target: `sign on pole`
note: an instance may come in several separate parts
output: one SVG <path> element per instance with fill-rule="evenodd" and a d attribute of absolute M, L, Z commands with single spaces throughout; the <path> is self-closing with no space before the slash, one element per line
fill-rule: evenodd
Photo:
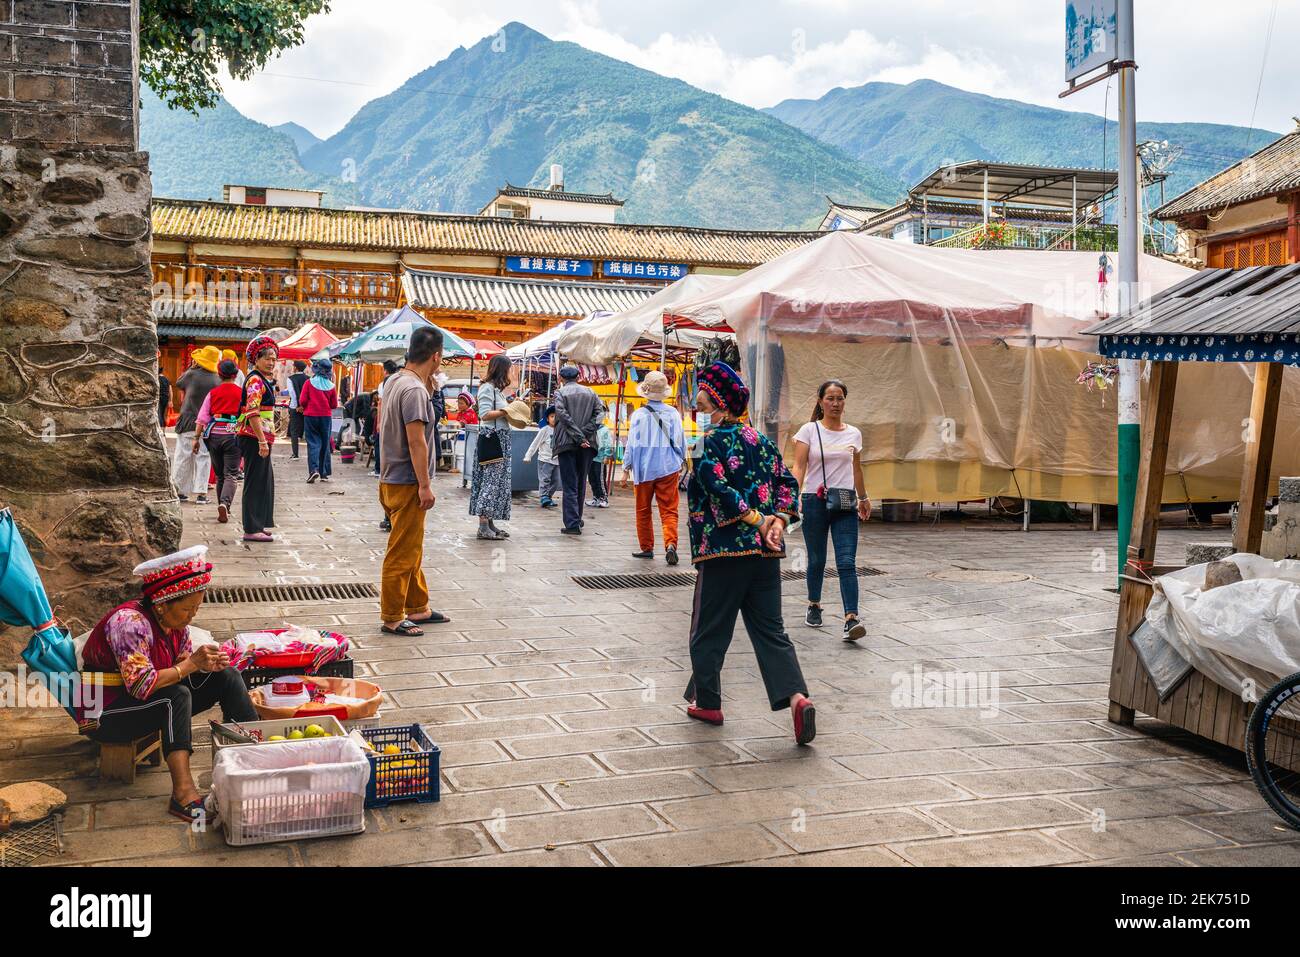
<path fill-rule="evenodd" d="M 1079 78 L 1113 62 L 1118 58 L 1118 0 L 1066 0 L 1066 18 L 1065 80 L 1072 83 Z"/>

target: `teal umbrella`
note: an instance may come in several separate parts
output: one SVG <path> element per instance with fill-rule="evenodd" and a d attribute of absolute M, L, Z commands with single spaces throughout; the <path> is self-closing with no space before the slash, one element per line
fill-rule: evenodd
<path fill-rule="evenodd" d="M 41 579 L 10 510 L 0 510 L 0 621 L 13 626 L 36 629 L 22 656 L 29 667 L 46 678 L 48 687 L 52 690 L 65 688 L 77 679 L 78 668 L 75 648 L 70 636 L 54 622 L 51 608 Z M 59 694 L 60 701 L 67 707 L 70 701 L 65 695 Z"/>
<path fill-rule="evenodd" d="M 405 356 L 411 333 L 420 326 L 430 326 L 442 332 L 444 340 L 443 355 L 446 359 L 473 358 L 476 353 L 475 346 L 454 333 L 427 320 L 408 306 L 395 310 L 374 326 L 350 340 L 333 358 L 349 361 L 380 362 L 388 359 L 397 360 Z"/>

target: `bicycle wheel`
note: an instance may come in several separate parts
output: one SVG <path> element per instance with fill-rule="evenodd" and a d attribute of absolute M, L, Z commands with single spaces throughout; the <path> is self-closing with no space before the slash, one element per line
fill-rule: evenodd
<path fill-rule="evenodd" d="M 1286 678 L 1271 688 L 1255 706 L 1248 724 L 1246 735 L 1246 755 L 1251 776 L 1259 792 L 1271 808 L 1292 828 L 1300 831 L 1300 672 Z"/>

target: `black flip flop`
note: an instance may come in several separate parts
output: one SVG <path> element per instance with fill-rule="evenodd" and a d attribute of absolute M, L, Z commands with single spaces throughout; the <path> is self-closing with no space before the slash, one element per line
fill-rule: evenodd
<path fill-rule="evenodd" d="M 424 635 L 423 630 L 417 627 L 414 623 L 409 620 L 404 620 L 399 624 L 394 629 L 382 624 L 381 629 L 382 633 L 406 637 L 419 637 Z"/>
<path fill-rule="evenodd" d="M 433 610 L 428 618 L 412 618 L 408 617 L 406 620 L 415 625 L 434 624 L 441 624 L 450 623 L 451 619 L 439 611 Z"/>

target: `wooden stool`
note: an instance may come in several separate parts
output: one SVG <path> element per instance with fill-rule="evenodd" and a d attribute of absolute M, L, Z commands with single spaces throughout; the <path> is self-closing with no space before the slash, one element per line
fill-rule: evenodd
<path fill-rule="evenodd" d="M 132 742 L 120 743 L 101 743 L 100 752 L 99 777 L 103 779 L 123 782 L 129 784 L 134 783 L 137 767 L 145 763 L 155 767 L 159 766 L 162 759 L 161 744 L 161 732 L 155 731 Z"/>

